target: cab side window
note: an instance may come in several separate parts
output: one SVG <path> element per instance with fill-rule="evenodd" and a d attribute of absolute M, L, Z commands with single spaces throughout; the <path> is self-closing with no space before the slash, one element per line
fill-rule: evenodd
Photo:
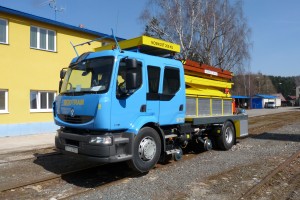
<path fill-rule="evenodd" d="M 135 90 L 128 90 L 126 86 L 126 74 L 128 73 L 129 69 L 127 69 L 125 61 L 120 61 L 118 73 L 117 82 L 117 86 L 116 90 L 117 98 L 123 98 L 130 95 L 134 93 L 137 89 Z M 139 88 L 142 84 L 142 64 L 139 60 L 138 62 L 137 75 L 138 82 L 140 83 Z"/>
<path fill-rule="evenodd" d="M 120 62 L 118 74 L 117 81 L 117 94 L 121 95 L 123 92 L 125 95 L 126 91 L 126 65 L 124 63 Z"/>
<path fill-rule="evenodd" d="M 170 67 L 166 67 L 164 71 L 163 88 L 163 94 L 168 95 L 175 95 L 178 90 L 179 90 L 180 86 L 180 74 L 179 69 Z"/>
<path fill-rule="evenodd" d="M 160 72 L 160 68 L 158 67 L 153 66 L 149 66 L 147 67 L 148 75 L 148 83 L 149 93 L 153 94 L 153 93 L 157 94 L 159 89 Z"/>

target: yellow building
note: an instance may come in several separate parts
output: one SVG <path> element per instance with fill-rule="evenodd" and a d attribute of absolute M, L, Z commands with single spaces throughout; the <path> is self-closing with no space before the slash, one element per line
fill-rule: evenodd
<path fill-rule="evenodd" d="M 73 26 L 33 15 L 0 6 L 0 53 L 1 57 L 0 62 L 0 137 L 18 135 L 50 132 L 54 132 L 58 127 L 53 123 L 52 108 L 52 103 L 58 92 L 59 73 L 62 68 L 68 66 L 72 58 L 77 56 L 70 42 L 77 44 L 102 37 L 107 37 L 108 35 L 78 27 Z M 87 45 L 78 47 L 78 51 L 79 55 L 84 52 L 93 50 L 91 49 L 101 46 L 101 42 L 93 42 L 91 46 Z M 111 39 L 106 39 L 105 42 L 111 41 Z"/>

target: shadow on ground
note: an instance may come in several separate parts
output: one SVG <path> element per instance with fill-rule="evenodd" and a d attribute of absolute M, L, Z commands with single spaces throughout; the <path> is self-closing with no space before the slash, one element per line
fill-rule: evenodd
<path fill-rule="evenodd" d="M 270 140 L 283 141 L 300 142 L 300 133 L 298 134 L 290 134 L 274 133 L 270 133 L 266 132 L 260 135 L 254 136 L 252 138 L 256 139 L 265 140 Z"/>
<path fill-rule="evenodd" d="M 92 188 L 111 183 L 119 180 L 125 178 L 142 176 L 146 174 L 137 173 L 133 171 L 128 167 L 126 163 L 103 164 L 82 159 L 76 157 L 68 156 L 60 154 L 61 155 L 45 156 L 39 155 L 34 161 L 34 163 L 41 166 L 46 170 L 56 174 L 60 175 L 63 180 L 69 183 L 80 187 L 87 188 Z"/>

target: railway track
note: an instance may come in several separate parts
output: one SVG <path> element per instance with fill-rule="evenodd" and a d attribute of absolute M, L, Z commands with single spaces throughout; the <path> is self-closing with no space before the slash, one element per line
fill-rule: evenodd
<path fill-rule="evenodd" d="M 277 175 L 290 167 L 290 164 L 300 158 L 300 148 L 299 150 L 282 163 L 277 167 L 270 173 L 262 179 L 259 183 L 255 185 L 242 195 L 239 199 L 241 200 L 248 199 L 253 196 L 256 195 L 260 196 L 262 194 L 258 194 L 263 187 L 265 187 L 264 190 L 268 189 L 266 188 L 273 185 L 269 183 L 272 182 L 276 182 L 276 180 L 275 180 Z M 293 174 L 293 176 L 298 177 L 300 173 L 300 169 L 299 168 L 297 169 L 289 169 L 288 172 L 289 174 Z"/>
<path fill-rule="evenodd" d="M 38 199 L 50 199 L 56 194 L 49 192 L 42 192 L 49 190 L 55 191 L 51 188 L 63 188 L 67 185 L 72 189 L 68 189 L 68 192 L 63 194 L 59 196 L 55 196 L 55 199 L 68 199 L 80 194 L 84 194 L 102 187 L 108 186 L 112 184 L 117 184 L 118 182 L 130 177 L 135 177 L 141 175 L 137 173 L 129 170 L 125 170 L 126 168 L 123 164 L 117 163 L 119 164 L 113 164 L 97 166 L 93 166 L 57 175 L 22 184 L 17 184 L 12 187 L 4 188 L 0 193 L 0 199 L 16 199 L 19 197 L 25 198 L 34 196 Z M 39 191 L 36 195 L 36 188 L 43 188 L 43 191 Z"/>
<path fill-rule="evenodd" d="M 117 184 L 121 181 L 128 181 L 129 178 L 138 176 L 140 175 L 126 169 L 124 165 L 120 164 L 101 166 L 93 166 L 71 171 L 59 174 L 55 174 L 44 178 L 33 180 L 35 181 L 20 184 L 16 184 L 12 186 L 1 189 L 0 195 L 0 199 L 13 199 L 17 198 L 14 194 L 19 194 L 25 197 L 30 197 L 30 193 L 33 190 L 28 190 L 28 188 L 33 188 L 38 185 L 40 185 L 44 188 L 47 188 L 49 185 L 53 188 L 58 188 L 62 187 L 67 183 L 74 189 L 70 189 L 68 194 L 57 197 L 54 198 L 59 199 L 66 199 L 74 197 L 77 195 L 83 195 L 93 190 L 97 190 L 103 187 Z M 250 135 L 254 135 L 263 134 L 267 129 L 269 130 L 268 124 L 261 125 L 260 123 L 249 128 Z M 252 189 L 254 192 L 245 193 L 240 199 L 247 199 L 251 194 L 255 194 L 256 189 Z M 188 156 L 183 156 L 183 161 L 191 159 L 199 154 L 188 154 Z M 163 170 L 165 166 L 170 166 L 169 164 L 165 165 L 158 164 L 156 170 Z M 40 198 L 51 198 L 52 196 L 43 195 L 41 191 Z M 277 126 L 272 126 L 271 129 L 281 125 L 280 123 L 278 126 L 279 120 L 278 121 L 268 123 L 277 124 Z M 47 156 L 57 155 L 54 153 L 49 155 L 45 154 L 45 158 Z M 259 133 L 254 133 L 252 132 L 259 130 Z M 255 124 L 257 122 L 254 121 L 249 123 Z M 96 174 L 93 178 L 91 174 Z M 207 152 L 205 152 L 200 154 L 203 155 Z M 257 186 L 255 187 L 259 188 L 262 186 Z M 39 155 L 42 157 L 44 155 Z M 22 159 L 18 161 L 23 161 Z M 299 157 L 299 150 L 298 155 Z"/>
<path fill-rule="evenodd" d="M 83 195 L 87 194 L 92 191 L 97 190 L 101 188 L 110 186 L 112 184 L 117 184 L 130 178 L 139 176 L 140 174 L 131 171 L 126 169 L 123 164 L 117 163 L 119 164 L 86 167 L 86 168 L 68 172 L 37 180 L 32 182 L 28 182 L 23 184 L 19 184 L 3 189 L 0 194 L 0 199 L 14 199 L 16 193 L 22 196 L 31 196 L 30 192 L 36 192 L 32 190 L 28 190 L 28 188 L 34 188 L 40 185 L 44 188 L 48 185 L 52 185 L 53 188 L 59 188 L 67 182 L 73 184 L 73 185 L 79 182 L 87 182 L 88 179 L 89 184 L 82 185 L 81 184 L 79 188 L 75 187 L 66 194 L 59 197 L 54 197 L 57 199 L 71 199 L 79 195 Z M 284 162 L 281 164 L 258 184 L 254 186 L 248 191 L 242 195 L 241 199 L 247 199 L 257 192 L 263 186 L 273 177 L 289 165 L 289 164 L 300 156 L 300 150 L 299 150 Z M 183 159 L 185 161 L 191 159 L 198 154 L 189 154 L 189 156 L 184 156 Z M 156 170 L 162 170 L 166 165 L 158 164 Z M 39 198 L 51 198 L 51 196 L 47 196 L 47 194 L 40 194 Z M 91 174 L 96 174 L 95 177 L 90 178 Z M 76 182 L 75 179 L 79 179 Z"/>
<path fill-rule="evenodd" d="M 41 158 L 48 157 L 56 155 L 63 155 L 59 152 L 51 152 L 49 153 L 38 155 L 31 156 L 23 158 L 10 160 L 1 161 L 0 164 L 5 164 L 17 162 L 29 160 L 32 160 Z"/>
<path fill-rule="evenodd" d="M 16 152 L 9 153 L 7 154 L 0 154 L 0 164 L 5 164 L 12 163 L 20 161 L 23 161 L 35 159 L 52 156 L 55 155 L 61 155 L 61 153 L 55 150 L 54 147 L 46 147 L 48 148 L 43 148 L 32 150 Z"/>
<path fill-rule="evenodd" d="M 94 166 L 76 170 L 71 172 L 64 173 L 41 179 L 21 184 L 17 184 L 13 186 L 2 189 L 0 193 L 0 199 L 13 199 L 16 197 L 15 194 L 25 197 L 35 196 L 30 192 L 36 193 L 36 190 L 29 190 L 33 188 L 38 188 L 40 185 L 44 190 L 48 190 L 48 185 L 51 185 L 51 188 L 61 188 L 66 184 L 71 184 L 72 189 L 69 189 L 67 193 L 60 196 L 55 197 L 55 199 L 71 199 L 78 195 L 82 195 L 87 194 L 92 191 L 97 190 L 104 187 L 108 187 L 111 185 L 115 185 L 119 183 L 128 181 L 132 178 L 141 176 L 145 175 L 133 171 L 129 169 L 125 163 L 117 163 L 113 164 L 109 164 L 98 166 Z M 154 170 L 162 170 L 167 167 L 177 162 L 172 160 L 167 164 L 157 164 Z M 46 199 L 50 199 L 52 197 L 51 194 L 43 193 L 41 191 L 39 198 Z M 196 154 L 189 154 L 189 156 L 184 156 L 182 161 L 186 161 L 198 155 Z"/>
<path fill-rule="evenodd" d="M 0 199 L 14 199 L 14 195 L 18 194 L 25 197 L 30 195 L 31 192 L 37 192 L 33 190 L 27 190 L 32 188 L 36 188 L 40 186 L 45 189 L 50 185 L 52 189 L 53 188 L 60 188 L 67 183 L 70 183 L 73 189 L 69 189 L 68 193 L 69 194 L 54 198 L 59 199 L 68 199 L 76 196 L 77 195 L 82 195 L 94 190 L 111 185 L 112 184 L 117 184 L 121 181 L 128 181 L 130 178 L 144 175 L 133 171 L 129 169 L 125 163 L 118 163 L 114 164 L 110 164 L 97 166 L 92 166 L 80 169 L 59 174 L 56 174 L 32 181 L 29 181 L 24 183 L 16 184 L 1 189 L 0 195 Z M 170 160 L 167 164 L 158 164 L 154 170 L 162 170 L 166 167 L 172 165 L 177 161 Z M 188 154 L 188 156 L 183 156 L 182 161 L 186 161 L 192 159 L 199 154 Z M 52 198 L 47 194 L 41 194 L 40 198 Z M 209 152 L 203 152 L 202 155 L 207 153 Z"/>
<path fill-rule="evenodd" d="M 76 175 L 78 173 L 83 171 L 92 169 L 99 166 L 90 166 L 85 168 L 72 171 L 71 171 L 64 173 L 43 178 L 32 181 L 27 182 L 25 183 L 17 184 L 11 187 L 3 188 L 1 189 L 1 193 L 9 191 L 13 191 L 20 188 L 24 188 L 24 187 L 41 183 L 54 180 L 56 179 L 60 179 L 64 176 Z"/>

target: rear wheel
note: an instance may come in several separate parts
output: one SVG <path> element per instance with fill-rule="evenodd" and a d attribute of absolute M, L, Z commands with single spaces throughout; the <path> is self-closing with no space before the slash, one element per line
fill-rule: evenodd
<path fill-rule="evenodd" d="M 135 137 L 134 142 L 133 156 L 132 160 L 128 161 L 129 166 L 134 170 L 140 172 L 147 172 L 152 168 L 153 168 L 158 161 L 160 157 L 161 151 L 161 142 L 160 137 L 156 131 L 152 128 L 148 127 L 143 127 L 139 132 L 137 136 Z"/>
<path fill-rule="evenodd" d="M 234 126 L 231 121 L 226 121 L 223 126 L 222 129 L 222 133 L 217 138 L 217 143 L 218 147 L 222 150 L 229 150 L 234 145 L 235 141 L 235 137 L 236 135 L 235 131 Z"/>

